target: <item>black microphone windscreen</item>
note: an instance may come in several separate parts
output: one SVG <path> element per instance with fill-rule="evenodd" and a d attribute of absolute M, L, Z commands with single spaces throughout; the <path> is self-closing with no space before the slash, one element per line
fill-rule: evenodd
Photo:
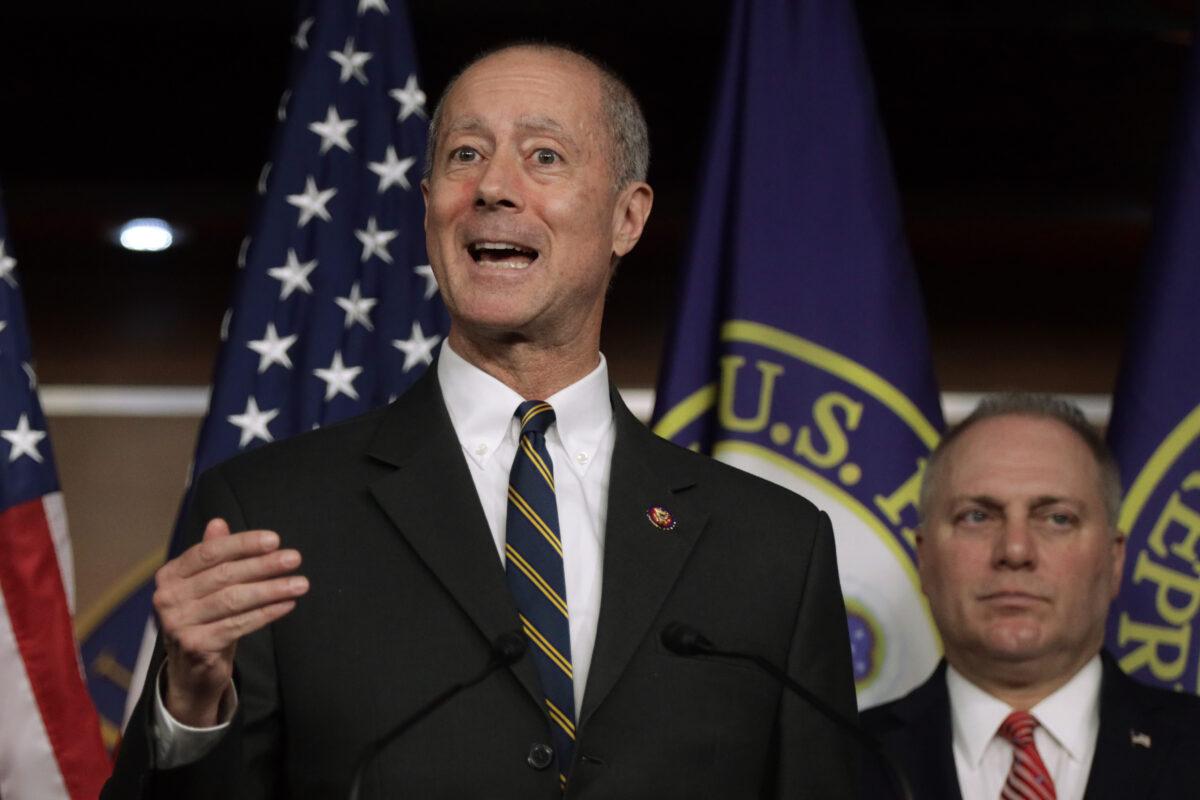
<path fill-rule="evenodd" d="M 527 641 L 524 635 L 515 631 L 510 631 L 498 636 L 492 643 L 492 653 L 494 661 L 499 664 L 510 665 L 515 663 L 523 657 L 527 648 Z"/>

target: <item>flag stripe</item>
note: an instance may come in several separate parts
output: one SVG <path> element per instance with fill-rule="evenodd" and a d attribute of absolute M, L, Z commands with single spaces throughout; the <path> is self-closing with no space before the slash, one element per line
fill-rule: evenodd
<path fill-rule="evenodd" d="M 74 645 L 71 619 L 54 542 L 41 498 L 13 506 L 0 514 L 0 584 L 8 621 L 58 769 L 72 799 L 95 798 L 108 774 L 109 762 L 99 735 L 99 721 L 84 686 Z M 15 723 L 7 713 L 0 720 L 6 727 Z M 32 767 L 21 765 L 21 773 Z"/>

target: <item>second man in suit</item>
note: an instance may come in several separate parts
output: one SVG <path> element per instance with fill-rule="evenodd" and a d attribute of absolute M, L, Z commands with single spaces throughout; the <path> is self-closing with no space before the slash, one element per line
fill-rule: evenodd
<path fill-rule="evenodd" d="M 989 398 L 941 441 L 928 461 L 920 502 L 922 522 L 917 542 L 919 576 L 944 645 L 945 659 L 929 680 L 906 697 L 864 713 L 864 724 L 902 764 L 917 797 L 944 800 L 1098 800 L 1102 798 L 1176 798 L 1194 795 L 1200 785 L 1200 699 L 1145 687 L 1126 677 L 1102 647 L 1107 611 L 1119 588 L 1124 560 L 1124 538 L 1115 526 L 1121 492 L 1115 461 L 1100 437 L 1075 406 L 1045 395 L 1015 394 Z M 882 773 L 866 771 L 863 798 L 891 797 Z"/>

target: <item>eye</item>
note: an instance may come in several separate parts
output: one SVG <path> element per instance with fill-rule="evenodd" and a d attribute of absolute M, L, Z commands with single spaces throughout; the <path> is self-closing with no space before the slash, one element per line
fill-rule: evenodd
<path fill-rule="evenodd" d="M 1052 512 L 1047 515 L 1047 519 L 1052 526 L 1059 527 L 1070 527 L 1075 524 L 1076 518 L 1072 514 L 1065 512 Z"/>
<path fill-rule="evenodd" d="M 990 520 L 991 516 L 985 509 L 979 508 L 970 508 L 961 512 L 955 517 L 955 522 L 968 525 L 980 525 L 984 524 Z"/>
<path fill-rule="evenodd" d="M 452 150 L 450 156 L 453 161 L 461 163 L 469 163 L 475 161 L 478 157 L 478 153 L 474 148 L 467 146 L 461 146 Z"/>
<path fill-rule="evenodd" d="M 534 153 L 534 158 L 539 165 L 553 165 L 560 162 L 561 158 L 558 153 L 551 149 L 547 148 L 538 148 Z"/>

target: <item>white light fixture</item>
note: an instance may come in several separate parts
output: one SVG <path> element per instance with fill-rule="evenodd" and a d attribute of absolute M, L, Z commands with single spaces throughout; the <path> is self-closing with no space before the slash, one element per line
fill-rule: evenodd
<path fill-rule="evenodd" d="M 119 229 L 117 238 L 121 246 L 129 250 L 143 252 L 157 252 L 165 250 L 172 246 L 176 237 L 174 229 L 164 220 L 157 218 L 139 218 L 128 221 Z"/>

